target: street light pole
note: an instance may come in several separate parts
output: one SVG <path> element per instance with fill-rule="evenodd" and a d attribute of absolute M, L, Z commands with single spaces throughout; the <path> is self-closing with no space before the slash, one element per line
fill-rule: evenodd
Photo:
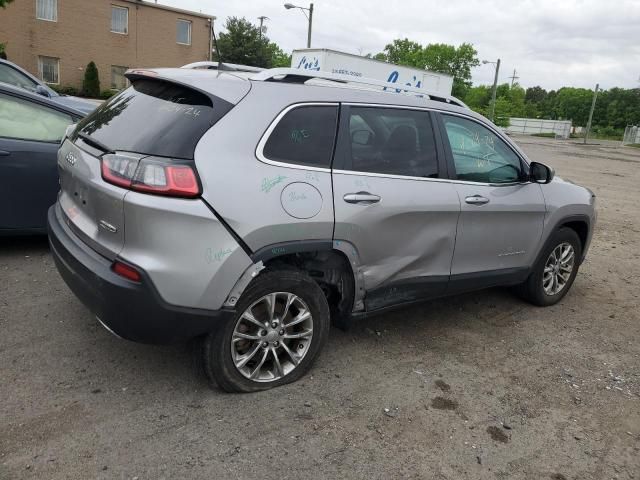
<path fill-rule="evenodd" d="M 586 144 L 591 127 L 592 123 L 592 119 L 595 107 L 597 96 L 598 94 L 599 84 L 596 84 L 591 107 L 587 124 L 583 143 Z"/>
<path fill-rule="evenodd" d="M 309 17 L 307 43 L 307 48 L 311 48 L 311 42 L 312 28 L 313 10 L 314 6 L 313 3 L 310 3 L 309 12 Z"/>
<path fill-rule="evenodd" d="M 290 3 L 285 3 L 284 6 L 287 9 L 292 9 L 296 8 L 301 10 L 308 20 L 307 48 L 311 48 L 312 23 L 313 19 L 313 14 L 314 6 L 311 2 L 309 8 L 302 7 L 294 5 Z M 308 16 L 306 12 L 309 12 Z"/>
<path fill-rule="evenodd" d="M 498 77 L 500 65 L 500 59 L 497 59 L 497 61 L 495 65 L 495 73 L 493 87 L 492 91 L 491 112 L 490 120 L 494 123 L 495 113 L 495 108 L 497 88 Z"/>

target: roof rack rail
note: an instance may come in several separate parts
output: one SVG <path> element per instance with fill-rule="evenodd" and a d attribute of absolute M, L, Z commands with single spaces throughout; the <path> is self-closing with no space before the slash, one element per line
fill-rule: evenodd
<path fill-rule="evenodd" d="M 465 108 L 469 108 L 464 102 L 452 96 L 408 86 L 403 86 L 365 77 L 354 77 L 346 75 L 317 71 L 313 71 L 290 68 L 273 68 L 271 69 L 266 69 L 250 77 L 250 80 L 259 81 L 280 81 L 290 83 L 304 83 L 309 80 L 316 79 L 327 80 L 339 83 L 380 87 L 384 87 L 383 91 L 390 93 L 409 93 L 424 97 L 434 101 L 438 101 L 459 106 Z"/>
<path fill-rule="evenodd" d="M 218 62 L 210 61 L 200 61 L 184 65 L 179 68 L 186 69 L 208 69 L 212 70 L 229 71 L 248 72 L 257 73 L 266 70 L 263 68 L 250 66 L 237 64 L 223 63 L 221 68 Z"/>

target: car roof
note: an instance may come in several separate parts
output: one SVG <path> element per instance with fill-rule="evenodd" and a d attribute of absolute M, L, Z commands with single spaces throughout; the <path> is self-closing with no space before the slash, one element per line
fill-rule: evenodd
<path fill-rule="evenodd" d="M 0 93 L 2 93 L 17 97 L 40 104 L 77 117 L 85 117 L 87 114 L 79 110 L 61 104 L 46 97 L 12 85 L 0 82 Z"/>

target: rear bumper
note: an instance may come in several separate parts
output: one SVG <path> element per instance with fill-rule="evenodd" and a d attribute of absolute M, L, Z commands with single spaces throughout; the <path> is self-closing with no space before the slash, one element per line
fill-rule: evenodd
<path fill-rule="evenodd" d="M 161 298 L 148 275 L 142 270 L 142 279 L 140 283 L 130 281 L 114 273 L 111 269 L 111 261 L 94 251 L 78 238 L 63 221 L 57 204 L 49 209 L 47 222 L 50 247 L 57 269 L 68 286 L 109 331 L 122 338 L 143 343 L 164 344 L 184 341 L 209 332 L 234 315 L 233 309 L 210 310 L 194 309 L 169 305 Z"/>

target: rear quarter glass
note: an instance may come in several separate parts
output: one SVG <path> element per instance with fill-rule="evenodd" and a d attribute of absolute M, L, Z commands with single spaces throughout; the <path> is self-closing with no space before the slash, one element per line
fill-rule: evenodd
<path fill-rule="evenodd" d="M 76 132 L 83 132 L 115 151 L 125 151 L 163 157 L 193 159 L 195 147 L 203 134 L 232 108 L 233 104 L 219 98 L 179 84 L 157 79 L 136 79 L 130 87 L 108 101 L 79 123 Z"/>

